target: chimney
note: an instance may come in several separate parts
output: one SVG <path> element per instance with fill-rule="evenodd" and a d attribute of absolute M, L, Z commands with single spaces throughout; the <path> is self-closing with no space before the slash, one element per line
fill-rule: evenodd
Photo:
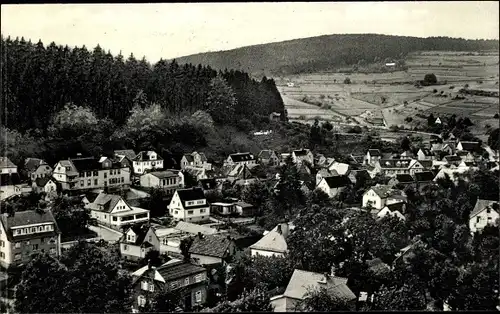
<path fill-rule="evenodd" d="M 278 224 L 277 228 L 277 232 L 280 234 L 282 234 L 282 231 L 281 224 Z"/>
<path fill-rule="evenodd" d="M 336 268 L 335 265 L 332 265 L 331 268 L 330 275 L 333 277 L 335 277 Z"/>
<path fill-rule="evenodd" d="M 148 269 L 151 270 L 152 268 L 151 259 L 148 259 Z"/>

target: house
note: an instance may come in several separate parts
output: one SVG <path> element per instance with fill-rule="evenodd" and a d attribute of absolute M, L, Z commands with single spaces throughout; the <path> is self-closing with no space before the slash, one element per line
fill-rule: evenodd
<path fill-rule="evenodd" d="M 262 150 L 258 155 L 257 159 L 259 163 L 267 165 L 275 166 L 279 165 L 280 161 L 280 160 L 278 156 L 275 151 L 271 150 Z"/>
<path fill-rule="evenodd" d="M 451 165 L 452 166 L 447 165 L 447 166 L 442 167 L 436 175 L 433 180 L 435 182 L 440 179 L 444 179 L 447 175 L 450 179 L 450 180 L 456 183 L 459 179 L 461 177 L 467 172 L 471 170 L 476 170 L 476 168 L 472 167 L 462 167 L 464 166 L 458 167 Z"/>
<path fill-rule="evenodd" d="M 302 149 L 298 150 L 294 150 L 291 154 L 292 159 L 294 163 L 299 164 L 300 164 L 305 161 L 311 165 L 315 164 L 314 163 L 314 156 L 310 150 L 308 149 Z"/>
<path fill-rule="evenodd" d="M 422 149 L 421 147 L 417 153 L 417 159 L 420 160 L 431 160 L 434 158 L 434 154 L 430 149 L 424 148 Z"/>
<path fill-rule="evenodd" d="M 331 171 L 325 168 L 323 168 L 319 170 L 316 175 L 316 185 L 320 183 L 323 178 L 334 176 L 336 176 L 339 174 L 334 170 L 335 171 Z"/>
<path fill-rule="evenodd" d="M 208 177 L 207 170 L 203 168 L 187 167 L 182 170 L 184 177 L 186 173 L 190 175 L 198 181 L 200 180 L 207 179 Z"/>
<path fill-rule="evenodd" d="M 328 166 L 328 170 L 332 171 L 334 170 L 336 171 L 338 175 L 345 175 L 349 172 L 350 168 L 350 165 L 345 163 L 342 163 L 335 161 Z"/>
<path fill-rule="evenodd" d="M 414 155 L 410 150 L 408 150 L 404 151 L 404 152 L 400 154 L 400 159 L 414 159 L 415 156 Z"/>
<path fill-rule="evenodd" d="M 126 226 L 133 224 L 148 222 L 150 218 L 148 210 L 142 208 L 130 206 L 121 196 L 101 192 L 94 201 L 85 207 L 91 210 L 91 217 L 96 219 L 98 223 L 112 228 L 118 230 Z"/>
<path fill-rule="evenodd" d="M 16 165 L 7 157 L 0 157 L 0 173 L 3 174 L 17 173 L 18 171 L 18 169 Z"/>
<path fill-rule="evenodd" d="M 282 295 L 275 296 L 270 299 L 271 303 L 274 307 L 274 312 L 296 312 L 298 303 L 306 297 L 308 292 L 312 290 L 317 290 L 324 288 L 330 293 L 338 298 L 344 299 L 350 303 L 353 311 L 355 308 L 356 296 L 347 285 L 348 278 L 339 277 L 335 276 L 335 272 L 322 274 L 296 269 L 295 269 L 285 291 Z"/>
<path fill-rule="evenodd" d="M 437 117 L 434 123 L 437 124 L 442 124 L 441 120 L 438 116 L 438 119 Z"/>
<path fill-rule="evenodd" d="M 231 183 L 232 181 L 233 185 L 236 185 L 243 186 L 247 186 L 257 181 L 259 181 L 258 180 L 257 176 L 252 173 L 251 169 L 248 165 L 244 164 L 238 164 L 240 165 L 236 165 L 234 169 L 230 172 L 228 176 Z"/>
<path fill-rule="evenodd" d="M 393 186 L 393 187 L 399 184 L 406 186 L 414 183 L 414 178 L 409 174 L 398 174 L 394 177 L 389 180 L 388 185 Z"/>
<path fill-rule="evenodd" d="M 258 241 L 249 247 L 251 252 L 251 256 L 261 255 L 262 256 L 272 256 L 283 257 L 288 251 L 287 244 L 286 240 L 290 233 L 293 228 L 290 224 L 286 223 L 280 223 L 276 227 L 266 234 Z"/>
<path fill-rule="evenodd" d="M 363 195 L 362 206 L 365 208 L 369 206 L 379 210 L 383 209 L 386 205 L 399 202 L 403 202 L 406 198 L 403 192 L 398 190 L 393 189 L 388 185 L 376 185 L 367 190 Z"/>
<path fill-rule="evenodd" d="M 176 189 L 184 188 L 184 175 L 181 171 L 177 170 L 165 170 L 161 171 L 156 171 L 146 172 L 140 176 L 140 184 L 142 187 L 155 188 L 160 188 L 165 190 L 168 195 L 173 195 Z"/>
<path fill-rule="evenodd" d="M 37 193 L 41 193 L 43 192 L 47 194 L 57 194 L 57 186 L 56 182 L 53 178 L 45 176 L 46 177 L 40 177 L 36 178 L 32 184 L 32 189 Z"/>
<path fill-rule="evenodd" d="M 456 148 L 454 143 L 444 143 L 444 144 L 441 149 L 441 151 L 448 154 L 449 155 L 453 155 L 455 152 Z"/>
<path fill-rule="evenodd" d="M 428 184 L 432 183 L 433 180 L 435 175 L 430 171 L 423 171 L 414 174 L 414 178 L 417 184 L 420 185 L 424 184 Z"/>
<path fill-rule="evenodd" d="M 272 121 L 280 121 L 281 119 L 281 113 L 273 112 L 272 112 L 269 117 L 269 120 Z M 293 88 L 293 83 L 287 83 L 289 84 L 287 85 L 292 84 L 291 88 L 292 86 Z"/>
<path fill-rule="evenodd" d="M 445 156 L 443 159 L 448 165 L 452 165 L 459 166 L 463 159 L 458 156 L 454 155 L 449 156 Z"/>
<path fill-rule="evenodd" d="M 388 215 L 399 218 L 400 219 L 404 221 L 405 219 L 404 212 L 405 214 L 405 208 L 406 206 L 404 202 L 400 202 L 398 203 L 394 203 L 387 205 L 386 205 L 377 213 L 377 217 L 380 219 Z"/>
<path fill-rule="evenodd" d="M 143 174 L 147 170 L 154 170 L 154 169 L 158 170 L 163 169 L 163 158 L 154 151 L 141 151 L 132 159 L 133 169 L 133 174 Z"/>
<path fill-rule="evenodd" d="M 212 164 L 207 162 L 209 161 L 208 160 L 204 153 L 199 153 L 195 151 L 195 152 L 188 154 L 184 154 L 182 158 L 180 163 L 181 167 L 181 169 L 184 169 L 188 167 L 201 168 L 205 169 L 206 170 L 211 170 L 212 168 Z"/>
<path fill-rule="evenodd" d="M 476 152 L 480 150 L 481 146 L 482 145 L 478 142 L 466 141 L 459 141 L 456 147 L 457 150 L 459 151 L 463 151 Z"/>
<path fill-rule="evenodd" d="M 212 235 L 218 233 L 218 230 L 207 226 L 205 225 L 200 225 L 183 221 L 179 221 L 175 227 L 174 228 L 182 232 L 187 233 L 191 235 L 197 235 L 200 233 L 204 235 Z"/>
<path fill-rule="evenodd" d="M 351 184 L 351 182 L 347 175 L 339 175 L 337 176 L 327 177 L 322 179 L 318 185 L 315 187 L 327 194 L 330 198 L 332 198 L 339 194 L 344 188 Z"/>
<path fill-rule="evenodd" d="M 379 160 L 382 156 L 381 152 L 377 149 L 369 149 L 365 157 L 364 164 L 373 165 L 375 165 Z"/>
<path fill-rule="evenodd" d="M 81 158 L 62 160 L 57 163 L 54 168 L 53 177 L 61 187 L 63 191 L 79 191 L 108 188 L 109 190 L 128 189 L 130 186 L 130 169 L 126 162 L 119 162 L 118 160 L 105 157 L 98 159 L 91 157 Z"/>
<path fill-rule="evenodd" d="M 225 215 L 223 216 L 234 214 L 236 213 L 236 207 L 234 203 L 215 202 L 215 203 L 210 204 L 210 209 L 211 213 L 216 213 L 220 215 Z"/>
<path fill-rule="evenodd" d="M 148 251 L 153 250 L 159 250 L 160 246 L 160 241 L 157 236 L 154 229 L 148 225 L 140 225 L 136 224 L 138 225 L 133 225 L 128 228 L 120 239 L 119 241 L 121 254 L 125 259 L 137 261 L 143 259 L 146 255 Z"/>
<path fill-rule="evenodd" d="M 363 169 L 359 170 L 350 170 L 348 176 L 352 184 L 357 184 L 355 183 L 359 180 L 363 180 L 365 181 L 369 179 L 370 179 L 370 175 L 366 169 Z"/>
<path fill-rule="evenodd" d="M 230 237 L 221 235 L 204 235 L 200 233 L 194 238 L 189 250 L 190 258 L 198 265 L 211 265 L 220 264 L 225 265 L 236 253 L 236 246 L 234 242 Z"/>
<path fill-rule="evenodd" d="M 497 220 L 500 216 L 500 211 L 499 204 L 498 200 L 489 200 L 477 199 L 476 203 L 474 208 L 469 216 L 469 228 L 472 233 L 482 230 L 486 225 L 491 224 L 496 224 Z"/>
<path fill-rule="evenodd" d="M 207 192 L 216 191 L 221 191 L 222 189 L 222 184 L 217 180 L 214 178 L 206 178 L 208 179 L 203 179 L 198 181 L 198 187 L 202 188 L 205 193 Z"/>
<path fill-rule="evenodd" d="M 25 264 L 32 260 L 32 254 L 45 252 L 55 257 L 59 257 L 61 253 L 61 235 L 56 221 L 51 211 L 47 211 L 25 210 L 16 212 L 11 216 L 4 214 L 0 216 L 0 265 L 5 268 Z"/>
<path fill-rule="evenodd" d="M 28 194 L 31 192 L 32 188 L 27 184 L 21 183 L 21 179 L 19 173 L 15 172 L 10 173 L 4 173 L 0 174 L 0 200 L 4 200 L 10 197 L 15 195 Z"/>
<path fill-rule="evenodd" d="M 245 202 L 239 201 L 234 203 L 236 207 L 236 211 L 240 216 L 245 217 L 254 216 L 255 214 L 255 207 L 251 204 Z"/>
<path fill-rule="evenodd" d="M 376 168 L 378 168 L 380 173 L 385 176 L 392 177 L 398 174 L 410 174 L 410 165 L 412 164 L 412 160 L 385 159 L 380 159 L 375 165 Z"/>
<path fill-rule="evenodd" d="M 224 166 L 229 165 L 227 166 L 232 166 L 240 164 L 242 165 L 246 164 L 247 165 L 256 165 L 256 160 L 253 154 L 252 154 L 248 152 L 243 152 L 245 153 L 238 153 L 230 154 L 226 160 L 224 162 Z"/>
<path fill-rule="evenodd" d="M 205 221 L 210 219 L 210 206 L 205 197 L 203 190 L 197 187 L 186 189 L 180 189 L 176 190 L 168 207 L 171 216 L 176 220 L 191 222 Z"/>
<path fill-rule="evenodd" d="M 44 160 L 37 158 L 28 158 L 25 160 L 24 171 L 25 169 L 27 175 L 33 183 L 37 178 L 50 177 L 52 173 L 52 169 Z"/>
<path fill-rule="evenodd" d="M 133 299 L 132 312 L 139 312 L 141 307 L 145 305 L 151 295 L 157 291 L 167 290 L 172 291 L 181 290 L 183 294 L 180 299 L 184 301 L 183 307 L 187 310 L 191 309 L 195 305 L 200 305 L 206 302 L 208 281 L 207 269 L 179 259 L 171 259 L 166 263 L 156 268 L 149 264 L 132 273 L 132 295 Z"/>
<path fill-rule="evenodd" d="M 137 153 L 133 150 L 128 149 L 126 150 L 115 150 L 114 152 L 114 156 L 121 158 L 126 158 L 131 162 L 137 155 Z"/>

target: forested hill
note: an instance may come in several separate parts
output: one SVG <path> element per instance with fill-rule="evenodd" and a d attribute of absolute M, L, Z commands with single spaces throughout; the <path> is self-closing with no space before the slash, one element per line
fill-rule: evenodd
<path fill-rule="evenodd" d="M 263 120 L 273 111 L 284 112 L 283 102 L 273 80 L 264 79 L 257 81 L 251 79 L 248 74 L 238 71 L 218 72 L 208 66 L 185 64 L 162 60 L 153 65 L 149 64 L 145 59 L 138 60 L 132 55 L 125 59 L 122 55 L 114 56 L 99 46 L 90 51 L 84 46 L 71 49 L 52 43 L 45 47 L 41 41 L 35 44 L 23 39 L 5 38 L 2 34 L 1 43 L 2 57 L 1 61 L 2 79 L 2 123 L 9 128 L 21 130 L 34 129 L 44 130 L 48 127 L 54 114 L 62 110 L 67 103 L 90 108 L 100 118 L 109 118 L 119 125 L 125 122 L 133 106 L 139 102 L 156 103 L 170 112 L 191 114 L 200 109 L 207 111 L 206 102 L 213 77 L 222 76 L 231 88 L 237 101 L 234 118 L 243 117 L 252 121 Z"/>
<path fill-rule="evenodd" d="M 257 75 L 274 75 L 331 70 L 342 66 L 356 64 L 363 60 L 368 63 L 387 58 L 399 59 L 409 53 L 418 51 L 433 50 L 462 51 L 498 50 L 499 40 L 469 40 L 444 37 L 435 37 L 425 38 L 371 34 L 354 34 L 336 35 L 329 35 L 244 47 L 226 51 L 203 53 L 177 58 L 178 62 L 199 63 L 209 65 L 217 69 L 233 68 L 238 69 Z"/>

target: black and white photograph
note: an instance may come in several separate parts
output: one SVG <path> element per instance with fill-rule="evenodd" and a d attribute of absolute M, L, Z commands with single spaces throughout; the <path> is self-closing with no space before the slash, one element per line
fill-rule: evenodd
<path fill-rule="evenodd" d="M 1 5 L 0 211 L 0 313 L 132 313 L 474 311 L 500 311 L 500 195 L 499 1 L 333 1 L 327 2 L 57 3 L 13 3 Z"/>

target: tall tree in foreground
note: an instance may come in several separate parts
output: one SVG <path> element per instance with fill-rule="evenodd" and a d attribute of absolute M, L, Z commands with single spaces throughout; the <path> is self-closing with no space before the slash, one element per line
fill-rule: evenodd
<path fill-rule="evenodd" d="M 306 294 L 302 300 L 296 305 L 297 309 L 306 312 L 327 312 L 348 311 L 352 311 L 356 308 L 344 298 L 336 296 L 335 294 L 329 291 L 326 288 L 322 287 L 319 289 L 310 289 Z"/>
<path fill-rule="evenodd" d="M 254 289 L 248 292 L 245 292 L 236 300 L 232 302 L 226 301 L 222 302 L 211 310 L 213 312 L 229 313 L 236 312 L 272 312 L 274 308 L 270 302 L 270 298 L 264 290 L 258 289 Z"/>

